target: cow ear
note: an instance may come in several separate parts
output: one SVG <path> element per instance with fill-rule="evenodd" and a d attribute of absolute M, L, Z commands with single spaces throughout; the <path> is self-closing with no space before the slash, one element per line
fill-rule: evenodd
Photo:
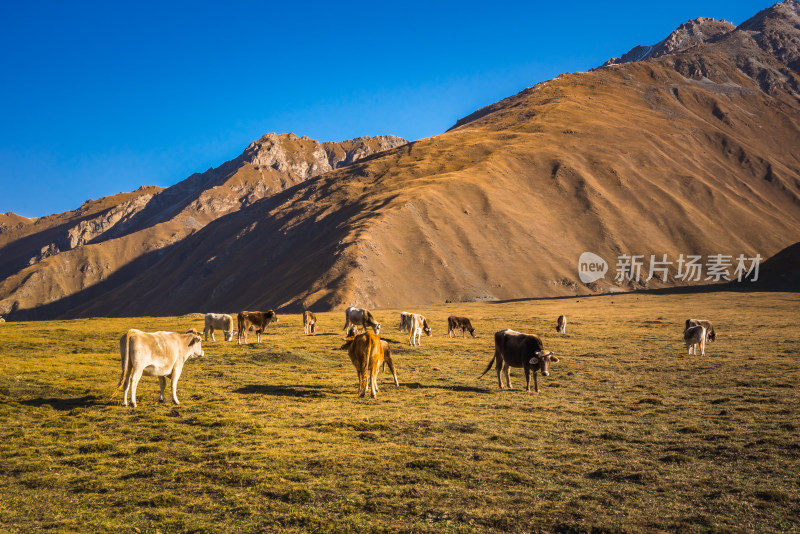
<path fill-rule="evenodd" d="M 539 358 L 537 357 L 532 357 L 529 362 L 531 365 L 535 365 L 539 363 Z"/>
<path fill-rule="evenodd" d="M 550 359 L 551 363 L 558 363 L 559 361 L 559 360 L 551 351 L 551 355 Z"/>

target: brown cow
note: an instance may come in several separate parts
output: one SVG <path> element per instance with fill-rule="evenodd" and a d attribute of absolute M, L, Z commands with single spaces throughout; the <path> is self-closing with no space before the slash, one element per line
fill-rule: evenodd
<path fill-rule="evenodd" d="M 377 382 L 377 376 L 381 365 L 384 361 L 384 350 L 379 336 L 370 332 L 366 332 L 352 337 L 348 337 L 345 343 L 341 348 L 348 350 L 351 361 L 356 369 L 359 380 L 359 387 L 358 396 L 364 397 L 367 390 L 371 390 L 371 397 L 376 398 L 378 389 Z"/>
<path fill-rule="evenodd" d="M 384 340 L 381 340 L 381 344 L 384 352 L 384 363 L 382 367 L 382 371 L 388 365 L 394 379 L 395 385 L 399 387 L 399 383 L 396 371 L 391 354 L 391 350 L 388 342 Z M 359 334 L 356 325 L 351 325 L 348 330 L 346 340 L 354 337 Z"/>
<path fill-rule="evenodd" d="M 520 333 L 509 329 L 504 329 L 495 333 L 495 352 L 481 378 L 491 369 L 493 362 L 496 366 L 499 386 L 503 390 L 503 385 L 501 377 L 501 370 L 505 372 L 508 388 L 512 389 L 510 378 L 510 367 L 524 367 L 526 379 L 526 392 L 530 394 L 530 383 L 531 373 L 533 374 L 535 391 L 538 393 L 537 371 L 541 371 L 543 376 L 549 376 L 549 363 L 558 363 L 559 359 L 553 356 L 553 352 L 544 352 L 542 340 L 538 336 Z"/>
<path fill-rule="evenodd" d="M 450 316 L 448 319 L 448 333 L 449 337 L 455 337 L 455 331 L 458 327 L 462 329 L 462 338 L 464 338 L 466 331 L 469 331 L 472 337 L 476 337 L 474 328 L 473 328 L 469 319 L 465 317 Z"/>
<path fill-rule="evenodd" d="M 304 334 L 315 334 L 316 330 L 316 318 L 315 314 L 307 310 L 303 312 Z"/>
<path fill-rule="evenodd" d="M 565 315 L 560 315 L 557 320 L 556 331 L 560 333 L 565 333 L 566 326 L 567 322 L 567 319 Z"/>
<path fill-rule="evenodd" d="M 255 312 L 243 311 L 237 314 L 238 334 L 237 344 L 241 344 L 241 338 L 244 337 L 244 343 L 247 344 L 247 331 L 251 326 L 255 329 L 257 336 L 257 342 L 261 343 L 261 336 L 266 327 L 273 322 L 278 322 L 278 317 L 272 309 L 266 312 Z"/>
<path fill-rule="evenodd" d="M 685 323 L 685 330 L 691 327 L 696 326 L 703 326 L 706 330 L 707 337 L 707 341 L 715 342 L 716 338 L 716 333 L 714 328 L 712 322 L 707 320 L 693 319 L 687 319 Z"/>

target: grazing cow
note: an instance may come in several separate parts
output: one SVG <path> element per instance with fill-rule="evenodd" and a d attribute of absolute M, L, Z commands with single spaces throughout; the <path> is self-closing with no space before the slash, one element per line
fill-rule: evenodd
<path fill-rule="evenodd" d="M 123 393 L 123 405 L 126 407 L 129 389 L 132 407 L 137 407 L 136 393 L 138 383 L 142 375 L 159 377 L 160 388 L 160 402 L 165 402 L 164 392 L 166 385 L 166 376 L 171 378 L 172 401 L 178 405 L 177 386 L 186 359 L 205 355 L 201 347 L 202 338 L 194 329 L 184 334 L 162 331 L 151 333 L 131 329 L 120 337 L 120 349 L 122 373 L 119 384 L 112 396 L 112 400 L 121 389 Z"/>
<path fill-rule="evenodd" d="M 408 312 L 400 312 L 400 321 L 399 332 L 409 332 L 411 327 L 412 314 Z"/>
<path fill-rule="evenodd" d="M 361 326 L 366 333 L 368 325 L 372 327 L 376 335 L 380 333 L 381 324 L 376 321 L 370 311 L 362 308 L 348 307 L 345 311 L 346 319 L 346 323 L 343 329 L 348 332 L 350 325 Z"/>
<path fill-rule="evenodd" d="M 428 324 L 426 318 L 420 314 L 410 314 L 411 318 L 409 327 L 410 333 L 409 342 L 409 346 L 420 345 L 421 332 L 424 330 L 427 336 L 432 336 L 431 329 Z"/>
<path fill-rule="evenodd" d="M 462 338 L 464 338 L 466 331 L 469 331 L 472 337 L 476 337 L 474 328 L 473 328 L 469 319 L 465 317 L 449 316 L 448 319 L 448 333 L 449 337 L 455 337 L 455 332 L 457 328 L 462 328 Z"/>
<path fill-rule="evenodd" d="M 688 327 L 684 332 L 684 341 L 687 348 L 688 355 L 697 355 L 697 347 L 699 346 L 701 355 L 704 355 L 705 343 L 708 335 L 705 327 L 701 325 Z"/>
<path fill-rule="evenodd" d="M 225 341 L 232 341 L 233 333 L 233 319 L 230 315 L 226 314 L 207 313 L 205 316 L 205 324 L 204 329 L 205 341 L 208 341 L 208 335 L 211 334 L 212 341 L 215 341 L 214 330 L 218 329 L 223 331 Z"/>
<path fill-rule="evenodd" d="M 315 314 L 307 310 L 303 312 L 304 334 L 315 334 L 316 330 L 316 318 Z"/>
<path fill-rule="evenodd" d="M 262 334 L 268 325 L 273 322 L 278 322 L 278 317 L 272 309 L 266 312 L 253 312 L 243 311 L 239 313 L 237 317 L 238 321 L 238 333 L 237 344 L 241 344 L 242 337 L 244 337 L 244 343 L 247 344 L 247 332 L 251 327 L 255 329 L 257 336 L 257 342 L 260 343 Z"/>
<path fill-rule="evenodd" d="M 565 333 L 566 326 L 567 322 L 567 319 L 565 315 L 560 315 L 557 320 L 556 331 L 559 333 Z"/>
<path fill-rule="evenodd" d="M 715 342 L 716 338 L 716 333 L 714 328 L 712 322 L 707 320 L 693 319 L 687 319 L 685 325 L 685 329 L 688 329 L 693 326 L 704 326 L 706 329 L 707 337 L 707 341 Z"/>
<path fill-rule="evenodd" d="M 520 333 L 509 329 L 504 329 L 495 333 L 495 353 L 481 377 L 489 371 L 494 362 L 496 366 L 499 388 L 504 389 L 501 377 L 501 371 L 505 372 L 506 380 L 509 389 L 512 389 L 510 378 L 510 367 L 524 367 L 526 379 L 526 393 L 530 393 L 530 384 L 531 372 L 533 375 L 535 391 L 538 393 L 537 371 L 541 371 L 543 376 L 549 376 L 549 363 L 558 363 L 559 359 L 553 355 L 553 352 L 544 352 L 542 340 L 538 336 Z"/>
<path fill-rule="evenodd" d="M 351 361 L 356 369 L 359 381 L 359 387 L 358 396 L 364 397 L 367 390 L 371 390 L 371 395 L 374 399 L 377 395 L 377 376 L 381 365 L 384 361 L 384 352 L 382 343 L 378 335 L 369 332 L 348 338 L 341 348 L 348 350 Z"/>

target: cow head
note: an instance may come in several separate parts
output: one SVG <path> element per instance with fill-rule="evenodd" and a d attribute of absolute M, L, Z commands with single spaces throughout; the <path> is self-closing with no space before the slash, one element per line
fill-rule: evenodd
<path fill-rule="evenodd" d="M 543 351 L 537 351 L 534 357 L 530 359 L 529 363 L 534 367 L 534 370 L 540 370 L 543 376 L 549 376 L 549 365 L 552 363 L 558 363 L 559 359 L 555 357 L 552 351 L 545 352 Z"/>
<path fill-rule="evenodd" d="M 713 326 L 708 330 L 707 335 L 707 340 L 713 342 L 716 340 L 716 334 L 714 329 Z"/>
<path fill-rule="evenodd" d="M 374 326 L 376 335 L 379 335 L 381 326 L 381 324 L 376 322 Z"/>
<path fill-rule="evenodd" d="M 474 328 L 470 327 L 469 326 L 468 330 L 472 337 L 474 338 L 476 337 L 475 330 Z"/>
<path fill-rule="evenodd" d="M 423 321 L 423 330 L 426 334 L 428 336 L 432 336 L 431 329 L 428 324 L 426 319 L 424 320 Z"/>
<path fill-rule="evenodd" d="M 228 331 L 223 331 L 225 341 L 232 341 L 234 332 L 235 331 L 232 330 Z"/>
<path fill-rule="evenodd" d="M 193 333 L 189 341 L 189 351 L 188 358 L 200 357 L 204 356 L 204 352 L 201 346 L 202 337 Z"/>
<path fill-rule="evenodd" d="M 279 320 L 277 315 L 273 310 L 269 310 L 267 313 L 268 322 L 267 324 L 274 322 L 278 322 Z"/>

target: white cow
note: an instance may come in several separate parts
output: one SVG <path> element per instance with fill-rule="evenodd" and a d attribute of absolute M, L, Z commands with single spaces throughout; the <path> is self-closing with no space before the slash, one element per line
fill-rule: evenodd
<path fill-rule="evenodd" d="M 413 314 L 412 312 L 410 319 L 409 332 L 410 330 L 409 346 L 420 345 L 420 340 L 423 329 L 428 336 L 432 336 L 431 329 L 428 325 L 426 318 L 420 314 Z"/>
<path fill-rule="evenodd" d="M 565 315 L 560 315 L 557 320 L 557 322 L 556 331 L 560 333 L 565 333 L 567 323 L 567 319 Z"/>
<path fill-rule="evenodd" d="M 232 341 L 233 333 L 233 317 L 227 314 L 207 313 L 205 316 L 205 327 L 204 329 L 205 341 L 208 341 L 208 335 L 211 334 L 212 341 L 215 341 L 214 330 L 218 329 L 223 331 L 225 341 Z"/>
<path fill-rule="evenodd" d="M 152 333 L 131 329 L 120 337 L 121 373 L 120 381 L 112 397 L 112 400 L 119 391 L 123 390 L 123 405 L 127 406 L 128 392 L 130 388 L 132 406 L 137 408 L 136 393 L 138 383 L 142 375 L 158 377 L 160 386 L 160 402 L 165 402 L 164 394 L 167 376 L 171 378 L 172 399 L 175 404 L 179 404 L 177 396 L 177 384 L 186 360 L 195 356 L 200 357 L 204 354 L 201 347 L 202 337 L 193 330 L 185 334 L 161 331 Z"/>
<path fill-rule="evenodd" d="M 343 329 L 348 332 L 351 326 L 361 326 L 365 333 L 368 326 L 372 327 L 376 335 L 380 333 L 381 324 L 376 321 L 370 311 L 363 308 L 348 307 L 345 311 L 346 319 L 346 323 Z"/>
<path fill-rule="evenodd" d="M 684 332 L 684 341 L 688 351 L 688 355 L 697 355 L 697 347 L 700 346 L 700 354 L 704 356 L 704 351 L 707 334 L 706 328 L 700 324 L 686 329 Z"/>

